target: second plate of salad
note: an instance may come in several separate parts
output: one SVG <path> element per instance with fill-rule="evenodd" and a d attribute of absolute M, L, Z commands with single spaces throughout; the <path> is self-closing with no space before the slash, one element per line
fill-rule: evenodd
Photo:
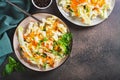
<path fill-rule="evenodd" d="M 111 13 L 113 9 L 115 4 L 115 0 L 56 0 L 57 5 L 59 10 L 64 17 L 71 22 L 77 25 L 82 26 L 93 26 L 98 24 L 102 22 L 106 19 L 108 18 L 108 17 Z"/>

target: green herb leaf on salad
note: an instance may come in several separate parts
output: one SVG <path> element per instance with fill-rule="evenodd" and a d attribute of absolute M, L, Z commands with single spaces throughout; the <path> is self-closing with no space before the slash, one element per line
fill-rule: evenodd
<path fill-rule="evenodd" d="M 60 40 L 59 39 L 57 43 L 59 44 L 62 51 L 63 53 L 64 51 L 65 55 L 69 54 L 70 49 L 70 45 L 72 37 L 72 34 L 71 33 L 68 33 L 64 34 Z"/>

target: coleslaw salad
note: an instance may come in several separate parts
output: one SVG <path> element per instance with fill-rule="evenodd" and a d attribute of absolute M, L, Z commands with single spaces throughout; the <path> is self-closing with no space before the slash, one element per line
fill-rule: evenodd
<path fill-rule="evenodd" d="M 108 11 L 112 10 L 111 9 L 111 1 L 109 0 L 59 0 L 58 2 L 59 6 L 61 6 L 64 11 L 69 14 L 69 16 L 73 17 L 71 18 L 76 18 L 81 22 L 84 24 L 91 25 L 93 20 L 97 18 L 104 19 L 108 17 Z"/>
<path fill-rule="evenodd" d="M 28 63 L 36 65 L 38 65 L 36 66 L 42 70 L 46 70 L 50 68 L 54 68 L 59 65 L 62 60 L 63 59 L 67 56 L 69 55 L 70 51 L 70 45 L 72 37 L 72 36 L 68 29 L 67 28 L 57 17 L 53 16 L 48 16 L 50 17 L 44 18 L 42 19 L 42 23 L 39 23 L 32 21 L 29 23 L 27 29 L 25 29 L 21 26 L 18 27 L 18 39 L 21 50 L 21 54 L 24 59 L 27 60 Z"/>

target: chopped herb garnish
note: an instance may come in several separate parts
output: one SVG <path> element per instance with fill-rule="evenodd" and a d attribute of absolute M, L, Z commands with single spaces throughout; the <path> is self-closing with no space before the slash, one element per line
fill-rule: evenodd
<path fill-rule="evenodd" d="M 45 58 L 47 57 L 47 54 L 43 53 L 41 56 Z"/>
<path fill-rule="evenodd" d="M 53 50 L 52 51 L 53 54 L 58 56 L 61 57 L 63 56 L 61 55 L 60 52 Z"/>
<path fill-rule="evenodd" d="M 41 53 L 40 52 L 36 52 L 36 54 L 40 55 Z"/>
<path fill-rule="evenodd" d="M 40 46 L 41 42 L 43 42 L 49 40 L 46 38 L 42 39 L 44 40 L 39 40 L 38 46 L 39 44 Z"/>
<path fill-rule="evenodd" d="M 68 33 L 64 34 L 60 40 L 59 39 L 57 43 L 59 44 L 62 51 L 63 52 L 66 54 L 69 54 L 70 49 L 69 51 L 70 47 L 70 44 L 72 37 L 71 33 Z"/>
<path fill-rule="evenodd" d="M 44 37 L 43 41 L 47 41 L 49 39 L 45 38 Z"/>
<path fill-rule="evenodd" d="M 46 26 L 43 26 L 43 31 L 46 31 Z"/>
<path fill-rule="evenodd" d="M 74 11 L 70 8 L 70 4 L 69 6 L 68 4 L 66 8 L 71 12 L 72 12 Z"/>
<path fill-rule="evenodd" d="M 47 65 L 47 63 L 44 63 L 43 66 L 44 69 L 46 69 Z"/>
<path fill-rule="evenodd" d="M 39 40 L 38 45 L 39 47 L 41 45 L 42 41 L 43 40 Z"/>

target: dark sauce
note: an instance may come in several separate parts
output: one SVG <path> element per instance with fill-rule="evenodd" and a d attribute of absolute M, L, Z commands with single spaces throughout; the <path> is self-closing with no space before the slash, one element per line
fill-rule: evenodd
<path fill-rule="evenodd" d="M 49 5 L 51 1 L 52 0 L 34 0 L 34 3 L 39 7 L 45 7 Z"/>

